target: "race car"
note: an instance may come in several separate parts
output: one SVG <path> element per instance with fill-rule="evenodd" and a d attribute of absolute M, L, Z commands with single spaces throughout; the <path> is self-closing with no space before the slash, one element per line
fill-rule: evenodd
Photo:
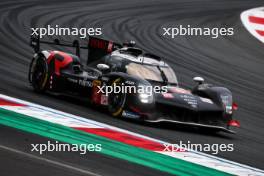
<path fill-rule="evenodd" d="M 73 96 L 86 99 L 92 104 L 106 107 L 112 116 L 136 119 L 148 122 L 168 122 L 187 125 L 209 129 L 215 131 L 222 131 L 234 133 L 231 127 L 240 127 L 240 123 L 232 118 L 234 111 L 237 110 L 237 104 L 233 102 L 231 91 L 226 88 L 204 83 L 203 77 L 195 77 L 194 80 L 198 84 L 191 90 L 189 90 L 179 87 L 177 78 L 172 68 L 160 57 L 154 54 L 146 52 L 135 46 L 135 42 L 131 41 L 122 44 L 90 36 L 87 45 L 80 46 L 79 41 L 67 42 L 62 42 L 56 39 L 53 41 L 45 41 L 41 40 L 36 36 L 31 36 L 30 44 L 34 49 L 35 52 L 31 61 L 28 75 L 29 81 L 35 91 L 41 93 L 45 92 Z M 45 44 L 62 46 L 67 47 L 73 47 L 77 50 L 75 54 L 54 50 L 43 50 L 40 46 L 41 43 Z M 80 49 L 88 51 L 88 57 L 86 65 L 81 64 L 80 55 Z"/>

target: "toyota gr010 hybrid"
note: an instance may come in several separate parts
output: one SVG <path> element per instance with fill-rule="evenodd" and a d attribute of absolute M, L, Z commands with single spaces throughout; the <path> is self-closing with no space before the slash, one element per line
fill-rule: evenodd
<path fill-rule="evenodd" d="M 38 37 L 32 35 L 30 43 L 35 52 L 29 68 L 29 81 L 36 92 L 48 92 L 85 98 L 93 104 L 106 107 L 112 116 L 116 116 L 141 120 L 149 122 L 169 122 L 208 128 L 217 131 L 233 132 L 230 127 L 234 126 L 239 128 L 239 122 L 232 119 L 233 112 L 237 109 L 237 105 L 232 101 L 232 93 L 226 88 L 205 84 L 203 78 L 199 77 L 193 78 L 198 84 L 191 90 L 187 90 L 178 86 L 177 78 L 172 68 L 158 56 L 144 51 L 136 47 L 134 42 L 121 44 L 93 37 L 90 37 L 86 46 L 81 46 L 77 40 L 72 43 L 65 42 L 63 43 L 58 40 L 50 41 L 40 41 Z M 40 47 L 40 43 L 70 47 L 77 49 L 75 54 L 52 50 L 45 50 Z M 144 88 L 140 91 L 127 92 L 121 91 L 115 91 L 107 92 L 106 88 L 117 86 L 134 86 L 135 89 Z M 88 50 L 88 56 L 86 65 L 80 63 L 80 49 Z M 166 91 L 154 92 L 155 91 L 147 92 L 144 87 L 167 87 Z"/>

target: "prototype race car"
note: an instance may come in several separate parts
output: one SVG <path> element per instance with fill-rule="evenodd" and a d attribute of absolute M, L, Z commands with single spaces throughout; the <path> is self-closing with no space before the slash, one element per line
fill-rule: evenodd
<path fill-rule="evenodd" d="M 232 101 L 232 94 L 227 88 L 214 86 L 209 84 L 205 84 L 203 78 L 199 77 L 194 78 L 198 85 L 191 90 L 187 90 L 179 87 L 176 75 L 171 67 L 158 56 L 144 51 L 136 47 L 134 42 L 121 44 L 93 37 L 89 37 L 88 46 L 81 46 L 77 40 L 72 43 L 66 42 L 62 43 L 58 40 L 50 41 L 42 41 L 36 36 L 32 36 L 30 44 L 34 49 L 35 53 L 30 64 L 29 73 L 29 81 L 36 92 L 48 92 L 85 98 L 93 104 L 107 107 L 111 115 L 141 120 L 149 122 L 169 122 L 208 128 L 218 131 L 235 132 L 229 128 L 241 126 L 238 121 L 232 119 L 233 112 L 237 109 L 237 105 Z M 61 51 L 45 50 L 40 50 L 40 43 L 70 47 L 76 47 L 76 54 L 72 54 Z M 80 49 L 88 50 L 88 57 L 86 66 L 80 63 Z M 129 90 L 121 88 L 130 88 Z M 119 87 L 118 91 L 115 90 Z"/>

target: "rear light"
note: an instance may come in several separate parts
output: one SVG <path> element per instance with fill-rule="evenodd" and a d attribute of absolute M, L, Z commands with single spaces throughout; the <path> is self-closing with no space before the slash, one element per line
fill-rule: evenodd
<path fill-rule="evenodd" d="M 236 120 L 230 120 L 228 123 L 229 126 L 238 127 L 240 127 L 240 122 Z"/>
<path fill-rule="evenodd" d="M 238 108 L 238 107 L 237 103 L 233 102 L 232 106 L 232 110 L 237 110 Z"/>

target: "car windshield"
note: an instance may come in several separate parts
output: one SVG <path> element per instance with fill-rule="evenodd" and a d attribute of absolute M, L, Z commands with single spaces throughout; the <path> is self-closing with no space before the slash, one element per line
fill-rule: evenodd
<path fill-rule="evenodd" d="M 134 63 L 130 63 L 126 66 L 127 72 L 128 74 L 137 76 L 144 79 L 160 82 L 167 82 L 171 84 L 178 84 L 176 75 L 175 74 L 173 70 L 168 66 L 163 66 L 153 65 Z"/>

